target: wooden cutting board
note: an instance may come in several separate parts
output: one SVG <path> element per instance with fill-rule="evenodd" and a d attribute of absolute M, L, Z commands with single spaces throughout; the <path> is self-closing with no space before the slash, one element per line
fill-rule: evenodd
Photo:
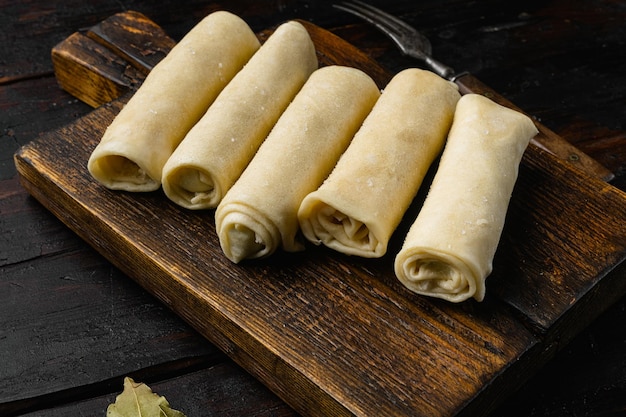
<path fill-rule="evenodd" d="M 327 249 L 311 246 L 299 254 L 279 253 L 267 260 L 234 265 L 222 254 L 214 226 L 213 211 L 191 212 L 170 203 L 161 191 L 139 194 L 109 191 L 95 182 L 86 170 L 87 159 L 103 133 L 148 70 L 129 65 L 132 56 L 103 46 L 102 38 L 93 45 L 94 32 L 75 41 L 76 51 L 99 50 L 104 64 L 95 66 L 91 52 L 80 62 L 75 54 L 55 56 L 75 60 L 77 73 L 87 71 L 94 85 L 108 78 L 112 67 L 120 69 L 127 86 L 119 90 L 97 87 L 91 96 L 114 97 L 129 92 L 62 129 L 45 134 L 16 152 L 15 161 L 23 186 L 37 199 L 91 245 L 304 415 L 346 415 L 475 416 L 485 414 L 541 367 L 562 346 L 626 292 L 626 194 L 607 183 L 589 175 L 536 146 L 530 146 L 524 156 L 492 275 L 488 278 L 486 301 L 455 304 L 410 294 L 393 274 L 393 257 L 409 224 L 404 221 L 391 242 L 388 256 L 376 260 L 344 256 Z M 346 64 L 365 70 L 384 86 L 390 75 L 357 50 L 323 29 L 306 24 L 317 46 L 321 64 Z M 158 27 L 141 15 L 130 13 L 113 18 L 135 23 L 134 36 L 151 36 Z M 422 196 L 418 196 L 407 217 L 414 216 Z M 128 30 L 127 22 L 112 31 Z M 72 50 L 64 44 L 60 52 Z"/>

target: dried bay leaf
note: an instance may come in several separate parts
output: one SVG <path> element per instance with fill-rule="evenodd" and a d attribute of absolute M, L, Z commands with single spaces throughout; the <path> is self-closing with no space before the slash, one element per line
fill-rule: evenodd
<path fill-rule="evenodd" d="M 127 376 L 124 380 L 124 388 L 122 393 L 116 397 L 115 403 L 108 405 L 106 417 L 185 417 L 184 413 L 172 409 L 165 397 L 157 395 L 144 383 L 137 383 L 132 379 Z"/>

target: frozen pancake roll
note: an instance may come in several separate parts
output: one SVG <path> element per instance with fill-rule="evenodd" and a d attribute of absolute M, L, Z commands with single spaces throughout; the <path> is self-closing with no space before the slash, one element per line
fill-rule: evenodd
<path fill-rule="evenodd" d="M 323 244 L 342 253 L 370 258 L 381 257 L 386 253 L 388 242 L 418 190 L 431 164 L 440 153 L 451 125 L 456 104 L 460 97 L 456 85 L 431 72 L 418 69 L 409 69 L 396 74 L 385 88 L 380 98 L 327 180 L 322 185 L 303 200 L 298 215 L 303 235 L 314 244 Z"/>
<path fill-rule="evenodd" d="M 268 257 L 280 247 L 287 251 L 297 251 L 303 249 L 303 242 L 298 236 L 297 211 L 304 196 L 318 187 L 330 172 L 381 93 L 369 76 L 357 69 L 340 66 L 330 66 L 316 70 L 281 117 L 248 166 L 217 208 L 215 218 L 220 244 L 226 256 L 235 263 L 248 259 Z"/>
<path fill-rule="evenodd" d="M 530 140 L 537 132 L 534 123 L 525 115 L 497 104 L 481 95 L 470 94 L 462 97 L 457 106 L 452 128 L 437 171 L 423 206 L 408 233 L 402 248 L 395 258 L 395 272 L 400 281 L 413 292 L 457 302 L 472 298 L 482 302 L 485 294 L 485 280 L 492 270 L 492 262 L 502 231 L 511 194 L 518 175 L 519 163 Z"/>
<path fill-rule="evenodd" d="M 160 187 L 163 166 L 181 140 L 204 113 L 223 88 L 259 48 L 260 44 L 255 34 L 243 20 L 229 12 L 219 11 L 208 15 L 191 30 L 149 74 L 143 83 L 107 129 L 88 160 L 88 169 L 94 178 L 108 188 L 129 191 L 153 191 Z"/>
<path fill-rule="evenodd" d="M 193 127 L 164 166 L 162 181 L 164 192 L 174 202 L 187 209 L 209 209 L 217 206 L 227 191 L 241 174 L 282 113 L 318 65 L 315 48 L 305 27 L 296 21 L 281 24 L 218 97 L 198 123 Z"/>

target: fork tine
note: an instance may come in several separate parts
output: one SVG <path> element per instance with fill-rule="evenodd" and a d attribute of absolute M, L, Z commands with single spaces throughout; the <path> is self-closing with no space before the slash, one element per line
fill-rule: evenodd
<path fill-rule="evenodd" d="M 369 4 L 359 0 L 354 0 L 350 1 L 343 2 L 344 4 L 348 4 L 352 3 L 353 7 L 359 7 L 363 10 L 367 12 L 372 18 L 381 20 L 385 23 L 395 25 L 395 27 L 399 27 L 404 30 L 412 32 L 416 32 L 416 29 L 401 19 L 395 16 L 373 6 Z"/>
<path fill-rule="evenodd" d="M 361 18 L 376 27 L 393 40 L 401 50 L 404 50 L 404 46 L 400 41 L 398 37 L 400 35 L 396 32 L 396 28 L 392 25 L 390 25 L 389 21 L 367 9 L 362 8 L 348 2 L 343 2 L 332 6 L 355 15 Z"/>
<path fill-rule="evenodd" d="M 338 4 L 334 4 L 333 7 L 355 15 L 375 26 L 391 39 L 405 55 L 416 55 L 420 58 L 424 58 L 423 55 L 429 56 L 432 51 L 430 41 L 414 28 L 404 21 L 371 5 L 358 0 L 344 1 Z M 419 40 L 419 51 L 409 49 L 413 46 L 408 43 L 408 38 L 412 38 L 416 41 Z"/>
<path fill-rule="evenodd" d="M 354 0 L 350 1 L 344 1 L 338 4 L 334 4 L 333 7 L 355 15 L 370 23 L 387 35 L 396 44 L 403 54 L 423 61 L 432 71 L 445 78 L 452 80 L 457 77 L 454 70 L 446 65 L 438 61 L 432 57 L 432 47 L 429 40 L 416 29 L 397 17 L 359 0 Z"/>

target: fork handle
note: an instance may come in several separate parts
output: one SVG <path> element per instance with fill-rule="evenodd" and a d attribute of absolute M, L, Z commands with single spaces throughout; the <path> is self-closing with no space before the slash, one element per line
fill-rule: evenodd
<path fill-rule="evenodd" d="M 590 175 L 601 179 L 608 182 L 614 178 L 614 174 L 609 170 L 597 161 L 581 151 L 566 140 L 533 118 L 531 117 L 535 124 L 539 132 L 531 142 L 535 145 L 549 152 Z M 523 113 L 523 111 L 498 93 L 483 83 L 473 75 L 468 73 L 463 73 L 454 78 L 454 82 L 459 86 L 459 91 L 463 94 L 472 93 L 481 94 L 504 106 L 514 109 Z"/>
<path fill-rule="evenodd" d="M 437 74 L 442 77 L 448 79 L 452 79 L 455 75 L 455 71 L 450 67 L 438 61 L 430 56 L 424 56 L 423 59 L 430 69 Z"/>

